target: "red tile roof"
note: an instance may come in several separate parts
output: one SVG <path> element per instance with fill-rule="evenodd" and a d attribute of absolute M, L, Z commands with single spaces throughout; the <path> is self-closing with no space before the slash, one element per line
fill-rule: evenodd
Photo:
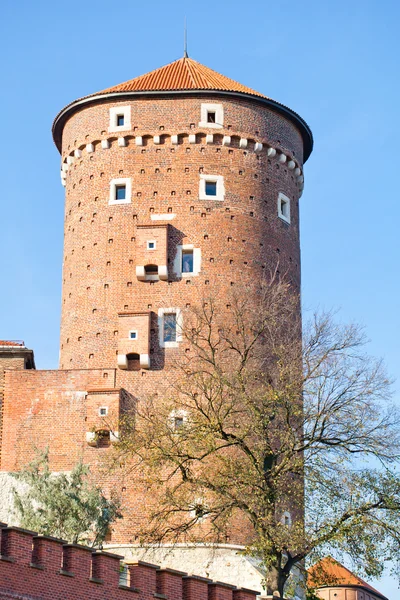
<path fill-rule="evenodd" d="M 253 95 L 265 98 L 262 94 L 235 81 L 211 69 L 188 57 L 184 57 L 169 64 L 145 74 L 115 86 L 106 89 L 97 93 L 104 94 L 121 92 L 138 91 L 211 90 L 238 92 Z"/>
<path fill-rule="evenodd" d="M 308 570 L 308 584 L 315 588 L 322 587 L 347 586 L 360 586 L 369 590 L 381 598 L 386 598 L 380 592 L 371 586 L 361 578 L 357 576 L 337 561 L 331 557 L 326 557 L 318 562 L 309 569 Z"/>
<path fill-rule="evenodd" d="M 18 347 L 24 347 L 24 342 L 19 340 L 20 341 L 1 340 L 0 341 L 0 348 L 1 346 Z"/>

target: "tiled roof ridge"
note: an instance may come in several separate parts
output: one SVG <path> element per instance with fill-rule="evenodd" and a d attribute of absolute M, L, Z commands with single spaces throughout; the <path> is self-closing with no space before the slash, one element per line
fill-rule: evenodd
<path fill-rule="evenodd" d="M 15 347 L 24 347 L 25 343 L 21 340 L 0 340 L 0 347 L 4 346 Z"/>

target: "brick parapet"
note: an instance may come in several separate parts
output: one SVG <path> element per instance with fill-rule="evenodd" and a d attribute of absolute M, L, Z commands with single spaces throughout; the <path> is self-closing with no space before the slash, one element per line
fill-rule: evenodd
<path fill-rule="evenodd" d="M 169 600 L 214 600 L 218 598 L 238 600 L 255 600 L 258 592 L 225 585 L 201 578 L 187 576 L 187 573 L 165 569 L 161 569 L 155 565 L 139 562 L 127 565 L 128 578 L 121 583 L 120 556 L 77 545 L 67 544 L 61 540 L 38 535 L 31 531 L 10 527 L 0 523 L 0 600 L 7 598 L 17 599 L 28 597 L 37 600 L 54 600 L 54 598 L 73 598 L 77 600 L 147 600 L 158 598 Z"/>

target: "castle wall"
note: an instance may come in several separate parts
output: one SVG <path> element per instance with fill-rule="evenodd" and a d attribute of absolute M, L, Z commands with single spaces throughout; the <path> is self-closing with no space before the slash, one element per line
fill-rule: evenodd
<path fill-rule="evenodd" d="M 177 353 L 159 348 L 157 311 L 164 307 L 183 307 L 198 302 L 205 295 L 215 294 L 222 298 L 236 285 L 245 282 L 254 286 L 276 266 L 297 288 L 300 283 L 300 263 L 298 201 L 300 190 L 294 171 L 287 167 L 292 158 L 301 169 L 302 145 L 300 133 L 292 123 L 255 102 L 243 100 L 202 96 L 185 98 L 121 100 L 120 106 L 131 106 L 131 131 L 109 134 L 109 109 L 119 105 L 114 102 L 88 107 L 74 114 L 65 124 L 63 136 L 63 160 L 74 157 L 66 176 L 65 234 L 63 278 L 60 365 L 61 369 L 116 367 L 119 338 L 118 313 L 122 311 L 150 311 L 150 369 L 168 369 L 169 358 Z M 167 281 L 142 281 L 137 278 L 136 268 L 142 261 L 141 225 L 168 224 Z M 201 252 L 200 273 L 191 277 L 183 277 L 174 270 L 178 247 L 187 243 Z M 224 125 L 222 129 L 199 128 L 201 105 L 208 102 L 221 103 L 224 108 Z M 200 178 L 206 174 L 224 177 L 225 200 L 200 200 Z M 130 203 L 109 205 L 110 180 L 129 178 L 132 186 Z M 277 201 L 280 191 L 291 200 L 290 225 L 278 217 Z M 267 156 L 267 142 L 280 150 L 275 156 Z M 283 165 L 278 159 L 284 151 L 288 158 Z M 263 151 L 255 151 L 255 143 L 264 143 Z M 230 136 L 230 145 L 223 145 L 224 136 Z M 104 149 L 100 143 L 106 140 L 110 147 Z M 93 151 L 86 151 L 86 144 L 93 144 Z M 174 143 L 172 135 L 179 135 L 178 143 Z M 125 146 L 118 145 L 122 136 Z"/>
<path fill-rule="evenodd" d="M 53 600 L 57 598 L 80 600 L 131 600 L 133 596 L 138 600 L 151 600 L 158 595 L 174 600 L 255 600 L 257 592 L 194 576 L 187 576 L 186 572 L 161 569 L 154 565 L 140 561 L 126 566 L 126 578 L 120 579 L 120 556 L 105 552 L 95 552 L 87 547 L 68 544 L 54 538 L 38 536 L 29 531 L 8 527 L 3 524 L 0 529 L 1 541 L 0 568 L 0 600 L 30 598 L 37 600 Z"/>

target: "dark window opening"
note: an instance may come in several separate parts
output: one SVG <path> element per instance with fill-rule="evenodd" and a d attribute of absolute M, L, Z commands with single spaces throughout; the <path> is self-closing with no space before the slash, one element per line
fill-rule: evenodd
<path fill-rule="evenodd" d="M 117 115 L 117 126 L 123 126 L 124 124 L 124 115 Z"/>
<path fill-rule="evenodd" d="M 146 275 L 157 275 L 158 273 L 158 266 L 156 265 L 146 265 L 145 267 L 145 271 Z"/>
<path fill-rule="evenodd" d="M 216 113 L 214 112 L 208 112 L 207 115 L 207 122 L 210 123 L 216 123 Z"/>
<path fill-rule="evenodd" d="M 176 313 L 168 313 L 164 315 L 164 327 L 163 338 L 164 342 L 176 342 Z"/>
<path fill-rule="evenodd" d="M 130 339 L 135 340 L 137 339 L 137 332 L 135 331 L 131 331 L 129 334 Z"/>
<path fill-rule="evenodd" d="M 183 426 L 184 422 L 184 421 L 183 417 L 175 417 L 174 420 L 174 428 L 177 429 L 181 428 Z"/>
<path fill-rule="evenodd" d="M 124 185 L 117 185 L 115 189 L 115 199 L 118 200 L 125 200 L 126 198 L 126 186 Z"/>
<path fill-rule="evenodd" d="M 97 446 L 98 448 L 111 446 L 110 445 L 110 431 L 108 430 L 99 430 L 96 432 L 97 442 Z"/>
<path fill-rule="evenodd" d="M 193 250 L 186 250 L 182 252 L 182 273 L 193 273 L 193 265 L 194 261 L 193 256 Z"/>
<path fill-rule="evenodd" d="M 217 182 L 207 181 L 205 183 L 205 191 L 207 196 L 216 196 L 217 194 Z"/>

